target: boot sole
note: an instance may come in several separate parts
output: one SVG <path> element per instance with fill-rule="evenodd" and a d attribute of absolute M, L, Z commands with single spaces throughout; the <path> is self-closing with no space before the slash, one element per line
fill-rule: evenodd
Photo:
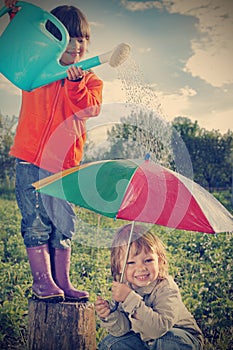
<path fill-rule="evenodd" d="M 69 297 L 65 296 L 65 302 L 81 302 L 85 303 L 89 301 L 89 298 L 88 297 L 76 298 Z"/>
<path fill-rule="evenodd" d="M 43 297 L 39 296 L 34 293 L 33 292 L 32 299 L 45 302 L 50 303 L 57 303 L 62 302 L 64 301 L 64 297 L 61 295 L 47 296 Z"/>

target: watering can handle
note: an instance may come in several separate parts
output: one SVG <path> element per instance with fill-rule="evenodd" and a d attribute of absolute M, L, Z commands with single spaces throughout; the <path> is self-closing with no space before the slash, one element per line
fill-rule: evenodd
<path fill-rule="evenodd" d="M 59 40 L 55 37 L 48 31 L 47 30 L 47 34 L 51 36 L 53 39 L 62 43 L 68 43 L 68 33 L 66 29 L 62 23 L 53 15 L 50 13 L 45 11 L 44 13 L 44 17 L 45 21 L 49 20 L 58 28 L 61 33 L 62 37 L 61 41 Z M 0 17 L 1 17 L 7 13 L 11 12 L 11 8 L 5 6 L 0 9 Z M 17 7 L 23 7 L 30 6 L 30 3 L 29 3 L 22 1 L 18 1 L 16 4 Z"/>
<path fill-rule="evenodd" d="M 57 39 L 53 34 L 48 31 L 47 30 L 47 35 L 51 36 L 52 38 L 62 44 L 64 43 L 65 47 L 68 45 L 69 40 L 69 36 L 68 32 L 65 27 L 55 16 L 48 12 L 44 12 L 44 18 L 46 21 L 48 20 L 52 22 L 59 30 L 61 34 L 61 40 Z"/>

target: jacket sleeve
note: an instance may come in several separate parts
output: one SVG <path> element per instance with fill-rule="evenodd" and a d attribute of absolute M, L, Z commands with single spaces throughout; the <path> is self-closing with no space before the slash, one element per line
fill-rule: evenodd
<path fill-rule="evenodd" d="M 131 330 L 131 326 L 129 318 L 127 316 L 119 306 L 117 310 L 109 315 L 106 319 L 101 319 L 101 326 L 107 330 L 111 335 L 116 336 L 121 336 L 127 333 Z"/>
<path fill-rule="evenodd" d="M 66 93 L 67 93 L 69 104 L 74 114 L 80 119 L 85 119 L 96 116 L 100 113 L 102 101 L 102 95 L 103 83 L 96 75 L 89 71 L 83 78 L 80 82 L 73 82 L 66 79 L 65 82 Z"/>
<path fill-rule="evenodd" d="M 165 287 L 159 289 L 153 302 L 151 306 L 147 306 L 140 295 L 133 291 L 129 294 L 123 304 L 122 303 L 123 310 L 129 314 L 129 318 L 131 322 L 133 331 L 140 334 L 143 341 L 147 341 L 151 339 L 157 339 L 163 335 L 172 328 L 176 321 L 176 317 L 179 313 L 180 298 L 178 290 L 169 287 Z M 133 318 L 136 312 L 137 318 Z"/>

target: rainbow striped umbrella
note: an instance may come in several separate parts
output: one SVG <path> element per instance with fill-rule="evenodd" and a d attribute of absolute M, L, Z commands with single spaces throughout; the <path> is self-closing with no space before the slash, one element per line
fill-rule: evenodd
<path fill-rule="evenodd" d="M 233 232 L 233 216 L 207 191 L 196 183 L 180 174 L 158 164 L 149 159 L 128 160 L 114 160 L 97 161 L 72 168 L 43 179 L 33 184 L 38 192 L 64 199 L 81 207 L 86 208 L 107 217 L 132 221 L 151 223 L 177 229 L 209 233 Z"/>

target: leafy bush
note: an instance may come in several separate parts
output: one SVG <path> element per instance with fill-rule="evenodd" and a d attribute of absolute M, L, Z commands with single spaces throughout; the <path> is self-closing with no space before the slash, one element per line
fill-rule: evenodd
<path fill-rule="evenodd" d="M 176 271 L 174 271 L 175 278 L 181 290 L 183 301 L 192 313 L 199 324 L 205 336 L 206 345 L 206 349 L 230 349 L 229 345 L 232 340 L 233 303 L 232 298 L 233 285 L 232 274 L 232 255 L 233 237 L 229 234 L 210 235 L 206 234 L 190 233 L 183 233 L 183 238 L 179 237 L 179 241 L 174 245 L 175 233 L 172 239 L 167 237 L 167 243 L 170 255 L 172 258 L 172 263 L 176 265 Z"/>

